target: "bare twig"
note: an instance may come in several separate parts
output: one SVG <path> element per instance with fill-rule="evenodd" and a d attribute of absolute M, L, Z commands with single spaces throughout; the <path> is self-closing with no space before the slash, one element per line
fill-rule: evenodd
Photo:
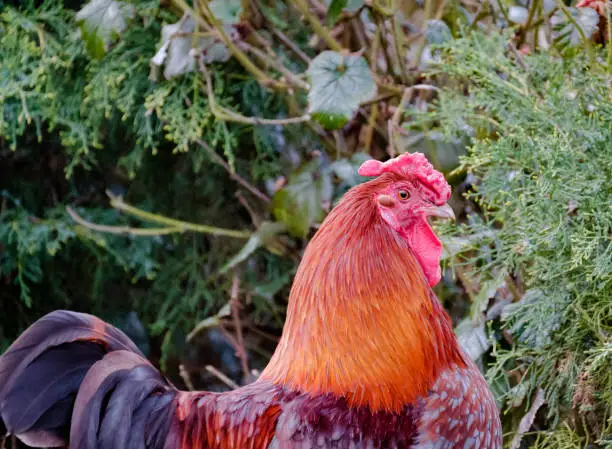
<path fill-rule="evenodd" d="M 524 60 L 524 59 L 521 54 L 517 49 L 515 45 L 511 42 L 508 43 L 509 47 L 515 57 L 516 60 L 523 70 L 529 72 L 529 69 Z"/>
<path fill-rule="evenodd" d="M 200 69 L 204 75 L 209 103 L 209 106 L 215 117 L 220 120 L 240 123 L 254 125 L 286 125 L 307 122 L 312 118 L 308 114 L 298 117 L 293 117 L 282 119 L 268 119 L 256 117 L 248 117 L 234 112 L 217 104 L 214 95 L 210 73 L 201 59 L 199 61 Z"/>
<path fill-rule="evenodd" d="M 391 18 L 391 29 L 393 38 L 394 50 L 394 54 L 397 65 L 400 71 L 400 78 L 403 83 L 408 83 L 408 78 L 405 64 L 404 55 L 404 37 L 403 32 L 395 14 Z"/>
<path fill-rule="evenodd" d="M 379 109 L 377 104 L 372 104 L 371 111 L 368 117 L 368 123 L 365 132 L 364 141 L 364 145 L 366 153 L 369 153 L 371 146 L 376 121 L 378 113 L 378 109 Z"/>
<path fill-rule="evenodd" d="M 279 39 L 281 43 L 282 43 L 288 48 L 294 52 L 299 58 L 307 64 L 310 64 L 311 60 L 299 47 L 299 46 L 289 39 L 288 37 L 275 27 L 273 27 L 272 31 L 273 35 Z"/>
<path fill-rule="evenodd" d="M 246 209 L 250 216 L 252 221 L 256 228 L 259 228 L 263 220 L 255 211 L 245 198 L 241 191 L 238 191 L 235 196 L 243 207 Z"/>
<path fill-rule="evenodd" d="M 111 206 L 128 214 L 139 218 L 143 220 L 155 223 L 162 224 L 166 226 L 184 231 L 190 231 L 220 236 L 225 236 L 244 239 L 248 239 L 252 234 L 248 231 L 233 230 L 192 223 L 170 218 L 165 216 L 141 210 L 124 202 L 122 197 L 117 196 L 108 190 L 105 192 L 109 196 Z"/>
<path fill-rule="evenodd" d="M 261 70 L 250 60 L 246 54 L 239 49 L 225 32 L 221 23 L 216 18 L 210 9 L 207 2 L 200 2 L 202 9 L 202 11 L 210 22 L 216 29 L 221 39 L 227 46 L 234 57 L 242 64 L 244 68 L 252 74 L 262 85 L 272 87 L 279 90 L 284 90 L 288 87 L 284 83 L 270 78 L 266 73 Z"/>
<path fill-rule="evenodd" d="M 410 98 L 414 90 L 427 90 L 438 91 L 439 89 L 435 86 L 423 84 L 419 84 L 406 88 L 400 101 L 400 102 L 388 124 L 389 144 L 390 152 L 392 157 L 396 155 L 398 151 L 395 136 L 396 131 L 399 126 L 404 110 L 405 105 Z"/>
<path fill-rule="evenodd" d="M 236 389 L 240 387 L 228 377 L 212 365 L 206 365 L 206 370 L 212 374 L 229 387 L 233 389 Z"/>
<path fill-rule="evenodd" d="M 377 26 L 372 42 L 370 49 L 370 66 L 372 73 L 376 74 L 378 67 L 378 54 L 380 46 L 381 34 L 381 28 Z"/>
<path fill-rule="evenodd" d="M 380 102 L 385 101 L 398 96 L 404 92 L 401 92 L 400 90 L 399 94 L 395 92 L 381 95 L 371 100 L 364 102 L 360 104 L 360 107 L 364 107 L 372 105 L 374 105 Z"/>
<path fill-rule="evenodd" d="M 340 52 L 342 50 L 342 46 L 331 36 L 328 29 L 324 27 L 316 16 L 310 11 L 309 6 L 305 0 L 293 0 L 292 3 L 309 22 L 315 32 L 328 46 L 332 50 Z"/>
<path fill-rule="evenodd" d="M 250 375 L 246 350 L 244 344 L 244 340 L 242 330 L 242 326 L 240 318 L 240 310 L 241 306 L 239 300 L 239 294 L 240 278 L 238 274 L 234 272 L 232 283 L 230 306 L 236 334 L 237 345 L 236 352 L 240 360 L 245 381 Z"/>
<path fill-rule="evenodd" d="M 181 233 L 186 230 L 176 227 L 152 228 L 135 228 L 127 226 L 116 226 L 102 225 L 90 222 L 81 217 L 76 211 L 69 206 L 66 207 L 67 212 L 76 223 L 89 229 L 99 232 L 122 235 L 151 236 L 165 235 L 175 233 Z"/>
<path fill-rule="evenodd" d="M 309 90 L 310 86 L 304 81 L 297 77 L 297 75 L 292 72 L 280 63 L 278 57 L 269 56 L 264 52 L 246 42 L 243 42 L 239 45 L 246 50 L 252 53 L 256 56 L 261 60 L 277 69 L 281 73 L 282 73 L 289 82 L 295 86 L 304 90 Z"/>
<path fill-rule="evenodd" d="M 189 391 L 194 391 L 195 389 L 188 372 L 183 364 L 179 364 L 179 374 L 186 386 Z"/>
<path fill-rule="evenodd" d="M 540 4 L 540 0 L 532 0 L 529 10 L 528 18 L 526 24 L 522 27 L 517 45 L 520 48 L 525 41 L 528 32 L 532 25 L 533 20 L 535 16 L 535 13 L 538 8 Z"/>
<path fill-rule="evenodd" d="M 270 198 L 231 169 L 228 163 L 221 157 L 206 143 L 200 139 L 195 139 L 195 142 L 208 154 L 212 161 L 222 166 L 227 171 L 230 176 L 230 178 L 234 180 L 254 195 L 266 203 L 270 203 Z"/>

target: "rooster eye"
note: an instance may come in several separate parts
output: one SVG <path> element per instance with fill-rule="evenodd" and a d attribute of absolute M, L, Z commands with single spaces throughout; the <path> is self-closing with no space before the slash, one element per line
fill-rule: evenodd
<path fill-rule="evenodd" d="M 399 190 L 398 193 L 398 197 L 402 200 L 407 200 L 410 196 L 410 194 L 405 190 Z"/>

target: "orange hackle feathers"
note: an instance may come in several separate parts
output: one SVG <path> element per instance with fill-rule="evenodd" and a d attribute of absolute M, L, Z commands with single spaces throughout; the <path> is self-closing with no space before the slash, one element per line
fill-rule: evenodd
<path fill-rule="evenodd" d="M 330 393 L 346 397 L 352 406 L 367 406 L 372 410 L 398 411 L 405 405 L 425 396 L 440 372 L 451 363 L 464 364 L 452 331 L 450 320 L 433 295 L 419 265 L 407 243 L 382 220 L 373 200 L 376 192 L 397 179 L 398 174 L 386 173 L 376 179 L 352 189 L 331 212 L 308 246 L 296 275 L 290 297 L 286 322 L 281 340 L 273 357 L 260 378 L 313 394 Z"/>

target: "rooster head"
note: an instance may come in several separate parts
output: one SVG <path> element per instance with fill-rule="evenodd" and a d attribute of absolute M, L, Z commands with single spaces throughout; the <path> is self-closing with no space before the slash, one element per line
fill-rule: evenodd
<path fill-rule="evenodd" d="M 367 160 L 359 169 L 359 175 L 384 178 L 384 182 L 372 182 L 371 187 L 371 198 L 383 220 L 396 232 L 405 239 L 417 259 L 430 286 L 437 284 L 441 278 L 440 259 L 442 252 L 442 245 L 427 221 L 430 216 L 449 218 L 454 218 L 453 209 L 446 203 L 452 190 L 443 175 L 433 167 L 422 153 L 406 153 L 383 163 L 375 160 Z"/>

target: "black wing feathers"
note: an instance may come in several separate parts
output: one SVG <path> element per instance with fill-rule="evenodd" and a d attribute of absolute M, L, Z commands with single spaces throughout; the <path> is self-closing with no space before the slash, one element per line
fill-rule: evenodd
<path fill-rule="evenodd" d="M 28 445 L 39 447 L 55 447 L 67 445 L 69 440 L 71 449 L 164 449 L 168 433 L 175 416 L 177 392 L 145 358 L 131 340 L 117 329 L 90 315 L 58 310 L 40 319 L 20 336 L 0 359 L 0 437 L 8 432 L 15 435 Z"/>

